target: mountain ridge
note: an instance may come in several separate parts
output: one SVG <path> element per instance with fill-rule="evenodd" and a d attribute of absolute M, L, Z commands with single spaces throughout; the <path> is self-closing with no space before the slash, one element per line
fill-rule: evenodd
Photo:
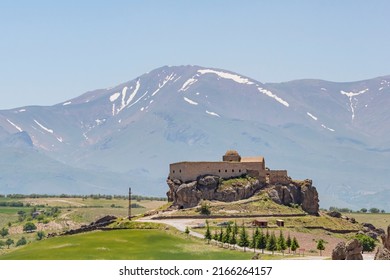
<path fill-rule="evenodd" d="M 67 166 L 94 173 L 107 172 L 119 177 L 117 191 L 130 185 L 147 195 L 163 195 L 167 189 L 165 182 L 169 163 L 181 160 L 217 160 L 227 149 L 234 148 L 246 155 L 265 155 L 272 168 L 286 168 L 297 178 L 312 177 L 325 207 L 334 200 L 358 208 L 364 199 L 354 199 L 355 195 L 362 198 L 367 193 L 387 193 L 389 186 L 383 173 L 389 161 L 389 147 L 386 141 L 390 135 L 388 106 L 390 102 L 390 83 L 383 77 L 348 83 L 306 80 L 298 80 L 282 83 L 263 83 L 227 70 L 197 66 L 163 66 L 112 88 L 92 90 L 79 96 L 51 106 L 27 106 L 0 111 L 0 147 L 6 145 L 1 139 L 22 131 L 28 134 L 34 144 L 30 149 Z M 97 183 L 91 186 L 83 183 L 78 188 L 92 191 L 105 189 Z M 377 196 L 373 202 L 389 209 L 388 205 Z M 0 178 L 0 192 L 7 192 L 7 188 L 2 186 Z M 40 188 L 38 183 L 31 189 L 37 192 Z M 102 180 L 100 184 L 109 184 L 108 180 Z M 371 178 L 376 186 L 369 186 Z M 45 187 L 42 191 L 47 192 L 51 189 Z M 349 184 L 356 186 L 348 189 Z"/>

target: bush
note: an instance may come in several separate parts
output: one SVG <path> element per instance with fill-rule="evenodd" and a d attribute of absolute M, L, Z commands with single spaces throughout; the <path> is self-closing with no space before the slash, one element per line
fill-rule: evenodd
<path fill-rule="evenodd" d="M 201 204 L 200 214 L 201 213 L 203 215 L 210 215 L 211 213 L 209 204 L 208 204 L 204 202 L 204 203 Z"/>
<path fill-rule="evenodd" d="M 356 234 L 356 238 L 362 245 L 363 249 L 362 253 L 366 252 L 370 252 L 374 251 L 376 244 L 374 239 L 366 235 L 362 234 L 358 234 L 357 236 Z"/>
<path fill-rule="evenodd" d="M 36 230 L 37 228 L 35 224 L 31 222 L 27 222 L 23 227 L 23 231 L 28 232 L 30 232 Z"/>
<path fill-rule="evenodd" d="M 25 237 L 23 237 L 17 241 L 16 246 L 19 247 L 17 246 L 22 246 L 28 243 L 27 242 L 27 241 Z"/>

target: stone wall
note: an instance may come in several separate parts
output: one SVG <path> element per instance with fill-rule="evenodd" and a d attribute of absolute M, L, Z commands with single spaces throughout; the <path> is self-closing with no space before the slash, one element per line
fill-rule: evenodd
<path fill-rule="evenodd" d="M 170 164 L 170 169 L 169 178 L 173 180 L 177 179 L 183 182 L 187 182 L 196 180 L 200 176 L 207 175 L 211 175 L 218 176 L 224 179 L 235 177 L 239 177 L 243 175 L 247 174 L 248 170 L 257 171 L 259 175 L 259 178 L 262 182 L 265 175 L 263 168 L 262 163 L 258 162 L 179 162 L 177 163 Z"/>
<path fill-rule="evenodd" d="M 265 172 L 267 173 L 269 180 L 269 184 L 289 184 L 291 180 L 289 178 L 286 170 L 269 170 Z"/>

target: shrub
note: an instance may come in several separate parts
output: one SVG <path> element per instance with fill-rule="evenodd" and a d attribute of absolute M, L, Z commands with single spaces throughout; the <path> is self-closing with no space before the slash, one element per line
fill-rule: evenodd
<path fill-rule="evenodd" d="M 25 237 L 23 237 L 17 241 L 16 246 L 19 247 L 17 246 L 22 246 L 28 243 L 27 242 L 27 241 Z"/>

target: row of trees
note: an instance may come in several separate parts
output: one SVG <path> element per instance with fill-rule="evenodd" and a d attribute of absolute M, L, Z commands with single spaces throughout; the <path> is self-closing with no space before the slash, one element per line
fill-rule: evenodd
<path fill-rule="evenodd" d="M 6 195 L 0 194 L 0 198 L 4 198 L 4 197 L 16 199 L 31 198 L 79 198 L 86 199 L 90 198 L 95 199 L 128 199 L 128 195 L 118 195 L 96 194 L 85 195 L 67 194 L 54 195 L 46 194 L 10 194 Z M 165 201 L 168 199 L 164 197 L 153 197 L 137 195 L 132 195 L 132 199 L 137 200 L 146 200 Z"/>
<path fill-rule="evenodd" d="M 225 230 L 221 227 L 219 230 L 215 230 L 212 235 L 209 224 L 206 219 L 206 231 L 204 237 L 210 244 L 210 240 L 214 240 L 218 242 L 223 246 L 226 244 L 235 248 L 236 245 L 243 247 L 245 252 L 247 247 L 261 250 L 263 254 L 265 249 L 272 252 L 279 251 L 283 253 L 287 249 L 295 253 L 299 247 L 299 243 L 295 237 L 291 238 L 289 233 L 287 239 L 284 236 L 281 230 L 277 238 L 274 232 L 269 233 L 268 228 L 265 234 L 258 226 L 252 232 L 252 236 L 249 236 L 246 228 L 244 224 L 239 228 L 236 222 L 232 226 L 229 222 Z"/>
<path fill-rule="evenodd" d="M 369 209 L 365 208 L 361 208 L 360 210 L 356 211 L 353 210 L 348 208 L 340 208 L 332 206 L 330 208 L 329 206 L 329 211 L 335 211 L 343 213 L 351 213 L 355 212 L 360 213 L 368 213 L 366 212 L 373 213 L 386 213 L 386 211 L 382 209 L 382 210 L 379 209 L 375 207 L 373 207 Z"/>

